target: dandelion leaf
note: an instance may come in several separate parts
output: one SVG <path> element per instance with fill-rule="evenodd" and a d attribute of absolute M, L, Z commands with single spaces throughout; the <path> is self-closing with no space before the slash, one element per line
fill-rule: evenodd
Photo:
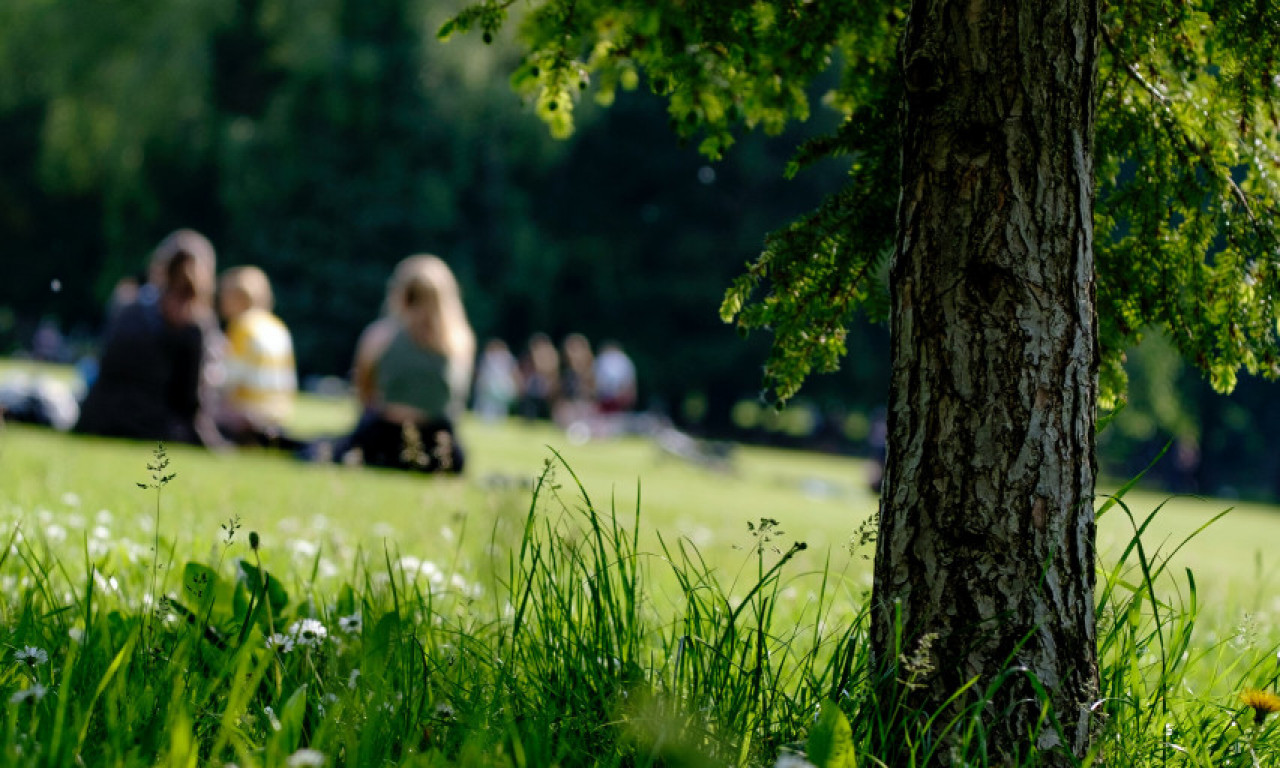
<path fill-rule="evenodd" d="M 213 569 L 203 564 L 195 562 L 187 562 L 184 567 L 183 574 L 183 586 L 186 596 L 196 608 L 201 617 L 207 615 L 215 603 L 219 589 L 220 579 Z"/>
<path fill-rule="evenodd" d="M 267 598 L 273 612 L 280 613 L 289 603 L 289 596 L 279 581 L 267 571 L 262 570 L 242 559 L 239 564 L 252 590 L 256 593 L 261 593 L 265 580 Z"/>
<path fill-rule="evenodd" d="M 818 768 L 856 768 L 857 763 L 851 726 L 846 717 L 835 702 L 828 699 L 822 702 L 818 719 L 809 736 L 807 743 L 808 759 Z"/>

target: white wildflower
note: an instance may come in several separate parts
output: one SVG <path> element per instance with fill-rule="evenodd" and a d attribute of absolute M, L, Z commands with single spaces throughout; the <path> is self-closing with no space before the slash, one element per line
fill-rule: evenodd
<path fill-rule="evenodd" d="M 61 500 L 64 505 L 71 507 L 79 507 L 81 503 L 80 497 L 76 494 L 72 492 L 67 492 L 62 495 Z"/>
<path fill-rule="evenodd" d="M 39 683 L 35 683 L 31 687 L 17 691 L 10 697 L 9 702 L 12 704 L 19 704 L 29 700 L 36 702 L 41 701 L 48 691 L 46 687 Z"/>
<path fill-rule="evenodd" d="M 308 748 L 301 748 L 287 758 L 287 765 L 291 768 L 317 768 L 326 764 L 326 756 L 320 751 Z"/>
<path fill-rule="evenodd" d="M 318 646 L 325 640 L 328 634 L 327 628 L 318 620 L 308 618 L 297 621 L 290 627 L 289 634 L 297 645 L 306 646 Z"/>
<path fill-rule="evenodd" d="M 268 649 L 272 649 L 282 653 L 287 653 L 293 649 L 294 645 L 294 639 L 290 636 L 280 633 L 275 633 L 265 639 L 265 645 Z"/>
<path fill-rule="evenodd" d="M 360 668 L 353 668 L 349 676 L 348 683 L 348 688 L 353 690 L 356 689 L 361 672 Z"/>
<path fill-rule="evenodd" d="M 273 730 L 278 732 L 282 729 L 282 725 L 276 714 L 271 706 L 264 706 L 264 712 Z"/>
<path fill-rule="evenodd" d="M 66 528 L 61 525 L 55 523 L 51 523 L 45 527 L 45 538 L 52 544 L 59 544 L 66 540 L 67 536 Z"/>
<path fill-rule="evenodd" d="M 26 646 L 14 653 L 14 661 L 26 664 L 31 667 L 42 665 L 48 662 L 48 653 L 43 649 L 32 646 Z"/>
<path fill-rule="evenodd" d="M 77 627 L 70 627 L 68 631 L 69 638 L 74 642 L 78 644 L 82 643 L 85 633 L 83 628 Z"/>
<path fill-rule="evenodd" d="M 362 618 L 361 613 L 357 612 L 347 616 L 341 617 L 338 621 L 340 629 L 347 633 L 359 633 L 362 629 Z"/>

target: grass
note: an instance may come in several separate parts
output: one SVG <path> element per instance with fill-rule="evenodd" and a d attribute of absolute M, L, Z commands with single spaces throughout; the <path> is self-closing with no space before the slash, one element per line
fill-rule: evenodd
<path fill-rule="evenodd" d="M 821 765 L 836 765 L 843 744 L 869 766 L 884 747 L 886 728 L 868 715 L 872 676 L 864 639 L 869 563 L 847 545 L 876 502 L 861 486 L 866 467 L 853 460 L 755 449 L 739 450 L 731 476 L 682 463 L 640 438 L 574 447 L 543 425 L 465 423 L 471 465 L 465 478 L 435 478 L 303 464 L 269 453 L 212 454 L 173 446 L 160 458 L 145 444 L 80 439 L 12 426 L 0 436 L 0 519 L 13 537 L 0 556 L 0 760 L 7 764 L 86 765 L 768 765 L 788 750 L 804 750 Z M 1265 506 L 1240 507 L 1176 548 L 1228 505 L 1213 500 L 1165 499 L 1130 490 L 1100 521 L 1100 641 L 1104 690 L 1101 764 L 1263 766 L 1280 752 L 1274 717 L 1256 724 L 1238 695 L 1247 687 L 1276 688 L 1274 568 L 1266 546 L 1280 531 L 1280 520 Z M 340 427 L 345 414 L 317 400 L 308 428 L 320 432 Z M 983 765 L 980 730 L 965 742 L 970 764 Z M 921 740 L 917 759 L 927 765 L 936 746 Z M 887 731 L 914 737 L 907 717 Z"/>

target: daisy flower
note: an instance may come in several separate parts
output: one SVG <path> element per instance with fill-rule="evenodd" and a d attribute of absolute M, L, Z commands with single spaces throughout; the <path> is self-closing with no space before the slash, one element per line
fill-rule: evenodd
<path fill-rule="evenodd" d="M 40 648 L 32 646 L 27 646 L 15 652 L 14 660 L 18 662 L 23 663 L 30 667 L 42 665 L 48 662 L 48 655 L 46 651 Z"/>

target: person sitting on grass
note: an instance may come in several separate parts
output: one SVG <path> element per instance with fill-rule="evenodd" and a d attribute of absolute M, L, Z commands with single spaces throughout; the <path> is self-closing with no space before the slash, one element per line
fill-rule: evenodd
<path fill-rule="evenodd" d="M 74 432 L 104 436 L 189 443 L 215 447 L 225 446 L 208 408 L 210 385 L 216 374 L 211 373 L 220 339 L 213 317 L 214 250 L 205 237 L 190 230 L 179 230 L 160 243 L 152 260 L 153 296 L 142 296 L 119 311 L 109 326 L 97 376 L 83 401 Z"/>
<path fill-rule="evenodd" d="M 331 452 L 334 460 L 382 467 L 459 473 L 463 470 L 464 454 L 454 428 L 469 393 L 476 339 L 465 313 L 455 277 L 444 261 L 433 255 L 414 255 L 399 263 L 388 285 L 385 316 L 367 327 L 358 341 L 353 368 L 353 384 L 364 413 L 353 433 L 333 445 L 310 451 L 313 455 Z"/>
<path fill-rule="evenodd" d="M 224 436 L 236 444 L 266 446 L 290 442 L 283 435 L 283 425 L 292 414 L 297 391 L 297 381 L 292 338 L 287 326 L 272 312 L 273 294 L 269 280 L 262 270 L 254 266 L 241 266 L 226 270 L 219 283 L 219 310 L 225 323 L 226 347 L 222 396 L 217 417 L 218 425 Z"/>

